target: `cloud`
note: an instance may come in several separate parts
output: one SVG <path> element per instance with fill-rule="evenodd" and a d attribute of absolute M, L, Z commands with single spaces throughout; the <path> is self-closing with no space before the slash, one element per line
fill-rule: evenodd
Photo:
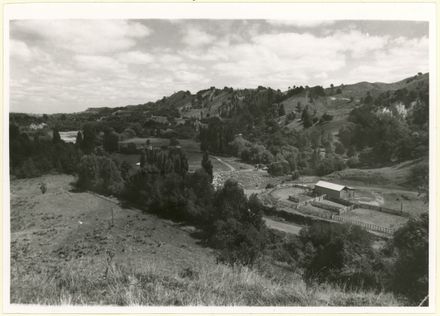
<path fill-rule="evenodd" d="M 266 20 L 269 24 L 277 26 L 293 26 L 303 28 L 314 28 L 320 26 L 324 26 L 333 24 L 337 21 L 333 20 L 321 20 L 305 19 L 287 20 L 281 19 L 279 20 Z"/>
<path fill-rule="evenodd" d="M 91 55 L 78 55 L 73 57 L 80 67 L 85 69 L 96 70 L 107 70 L 116 72 L 124 70 L 125 66 L 117 60 L 113 58 L 107 56 Z"/>
<path fill-rule="evenodd" d="M 223 56 L 223 60 L 212 65 L 219 76 L 228 76 L 235 79 L 238 84 L 242 85 L 248 82 L 265 82 L 269 84 L 284 87 L 294 83 L 307 84 L 311 81 L 317 81 L 324 78 L 320 74 L 326 73 L 328 78 L 332 72 L 336 72 L 346 67 L 348 58 L 354 59 L 363 57 L 370 52 L 384 48 L 388 41 L 387 37 L 371 36 L 354 30 L 347 32 L 339 32 L 324 36 L 319 36 L 307 33 L 286 32 L 282 33 L 270 33 L 260 34 L 252 37 L 248 43 L 234 44 L 223 46 L 214 46 L 205 53 L 211 56 Z"/>
<path fill-rule="evenodd" d="M 31 51 L 25 42 L 16 40 L 10 40 L 9 44 L 10 54 L 11 57 L 15 57 L 26 61 L 30 60 L 32 57 L 32 53 Z"/>
<path fill-rule="evenodd" d="M 52 47 L 52 49 L 61 49 L 71 51 L 82 54 L 99 54 L 115 52 L 132 48 L 136 43 L 136 39 L 146 38 L 152 31 L 141 23 L 124 20 L 20 20 L 12 22 L 14 31 L 24 38 L 39 40 Z"/>
<path fill-rule="evenodd" d="M 182 42 L 187 45 L 190 46 L 197 47 L 205 45 L 212 43 L 215 39 L 216 38 L 212 35 L 202 30 L 192 27 L 188 27 L 184 32 L 184 34 L 182 38 Z"/>
<path fill-rule="evenodd" d="M 136 64 L 148 64 L 154 61 L 155 58 L 151 55 L 151 54 L 139 51 L 129 51 L 119 54 L 118 57 L 119 61 L 123 63 Z"/>
<path fill-rule="evenodd" d="M 378 81 L 383 82 L 390 82 L 414 75 L 418 72 L 429 72 L 429 42 L 428 37 L 424 37 L 411 39 L 401 37 L 389 41 L 387 49 L 376 51 L 368 57 L 367 62 L 354 66 L 346 75 L 347 82 L 355 82 L 362 78 L 362 81 L 367 81 L 374 82 Z"/>
<path fill-rule="evenodd" d="M 208 22 L 184 21 L 163 27 L 163 23 L 148 22 L 148 27 L 139 22 L 118 20 L 87 20 L 43 21 L 13 21 L 11 25 L 10 56 L 10 95 L 11 109 L 15 111 L 38 112 L 64 112 L 79 111 L 91 106 L 118 106 L 153 101 L 179 90 L 197 91 L 210 86 L 244 88 L 251 88 L 260 85 L 283 89 L 293 85 L 328 85 L 332 83 L 351 83 L 365 80 L 390 82 L 398 80 L 422 71 L 428 71 L 428 37 L 401 37 L 385 32 L 379 36 L 348 27 L 328 28 L 328 33 L 311 29 L 296 31 L 263 22 L 233 23 L 225 26 L 219 22 Z M 219 23 L 224 27 L 213 28 Z"/>

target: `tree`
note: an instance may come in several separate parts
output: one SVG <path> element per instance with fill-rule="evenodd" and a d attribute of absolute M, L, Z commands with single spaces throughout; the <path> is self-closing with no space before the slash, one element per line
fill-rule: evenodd
<path fill-rule="evenodd" d="M 217 192 L 214 199 L 215 217 L 213 226 L 209 231 L 211 232 L 210 241 L 211 245 L 221 250 L 220 251 L 219 260 L 228 264 L 235 264 L 252 265 L 261 256 L 266 244 L 266 230 L 262 215 L 263 207 L 256 196 L 251 196 L 250 200 L 247 199 L 242 188 L 235 181 L 228 179 L 222 189 Z"/>
<path fill-rule="evenodd" d="M 103 145 L 105 150 L 110 153 L 115 152 L 118 150 L 119 140 L 119 135 L 114 132 L 113 130 L 109 129 L 108 129 L 104 132 Z"/>
<path fill-rule="evenodd" d="M 285 109 L 283 104 L 280 104 L 278 110 L 278 116 L 284 116 L 286 114 Z"/>
<path fill-rule="evenodd" d="M 125 160 L 123 160 L 120 166 L 120 169 L 121 175 L 124 181 L 127 181 L 130 175 L 132 168 L 133 170 L 132 165 Z"/>
<path fill-rule="evenodd" d="M 83 139 L 83 135 L 81 131 L 78 131 L 76 138 L 75 145 L 80 148 L 82 148 Z"/>
<path fill-rule="evenodd" d="M 308 128 L 312 126 L 313 124 L 313 118 L 309 111 L 308 107 L 305 107 L 302 113 L 302 119 L 304 128 Z"/>
<path fill-rule="evenodd" d="M 428 276 L 429 266 L 429 221 L 428 214 L 424 213 L 418 219 L 410 218 L 406 225 L 400 228 L 395 232 L 392 243 L 394 248 L 397 252 L 397 255 L 394 267 L 393 284 L 393 288 L 396 292 L 401 293 L 408 297 L 412 304 L 419 304 L 428 294 L 428 288 L 429 280 Z M 424 302 L 427 306 L 428 301 Z"/>
<path fill-rule="evenodd" d="M 57 128 L 55 128 L 53 130 L 53 134 L 52 141 L 55 145 L 56 144 L 61 142 L 61 138 L 59 132 Z"/>
<path fill-rule="evenodd" d="M 377 288 L 381 279 L 378 273 L 378 260 L 372 248 L 372 239 L 370 234 L 365 230 L 359 226 L 346 224 L 338 224 L 330 223 L 316 222 L 300 231 L 300 239 L 303 244 L 303 248 L 304 256 L 301 263 L 305 271 L 304 277 L 308 281 L 333 282 L 346 285 L 347 286 Z"/>
<path fill-rule="evenodd" d="M 171 139 L 170 137 L 169 145 L 172 146 L 176 146 L 180 145 L 180 144 L 176 137 L 172 137 Z"/>
<path fill-rule="evenodd" d="M 343 155 L 345 153 L 345 149 L 341 142 L 336 142 L 335 145 L 335 153 L 339 155 Z"/>
<path fill-rule="evenodd" d="M 201 163 L 202 167 L 205 171 L 210 177 L 212 183 L 213 177 L 213 166 L 211 160 L 209 159 L 209 155 L 207 151 L 205 151 L 203 155 L 202 161 Z"/>
<path fill-rule="evenodd" d="M 83 130 L 83 134 L 82 149 L 84 153 L 89 154 L 93 152 L 95 148 L 96 144 L 96 130 L 94 125 L 90 123 L 88 123 L 84 125 Z"/>
<path fill-rule="evenodd" d="M 370 91 L 368 91 L 366 96 L 364 100 L 364 103 L 367 105 L 371 105 L 373 103 L 373 99 L 371 95 Z"/>
<path fill-rule="evenodd" d="M 146 154 L 145 150 L 144 149 L 141 153 L 140 160 L 140 167 L 143 168 L 144 168 L 147 161 Z"/>
<path fill-rule="evenodd" d="M 116 163 L 111 158 L 104 156 L 86 155 L 81 158 L 78 169 L 78 176 L 77 187 L 83 190 L 91 190 L 100 193 L 118 195 L 122 192 L 123 186 L 123 180 L 119 169 Z"/>

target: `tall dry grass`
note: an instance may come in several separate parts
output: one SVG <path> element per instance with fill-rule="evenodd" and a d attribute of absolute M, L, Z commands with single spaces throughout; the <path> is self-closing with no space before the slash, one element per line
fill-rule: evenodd
<path fill-rule="evenodd" d="M 244 267 L 231 267 L 223 265 L 203 266 L 197 270 L 188 269 L 165 273 L 155 265 L 147 263 L 141 267 L 124 266 L 104 261 L 99 263 L 84 261 L 80 263 L 70 263 L 55 271 L 43 271 L 31 274 L 17 274 L 12 271 L 11 284 L 11 302 L 24 304 L 75 305 L 139 305 L 162 306 L 176 305 L 241 306 L 396 306 L 403 305 L 392 294 L 361 291 L 349 291 L 328 284 L 308 286 L 300 279 L 284 281 L 263 276 L 255 270 Z M 97 270 L 89 268 L 92 263 Z"/>

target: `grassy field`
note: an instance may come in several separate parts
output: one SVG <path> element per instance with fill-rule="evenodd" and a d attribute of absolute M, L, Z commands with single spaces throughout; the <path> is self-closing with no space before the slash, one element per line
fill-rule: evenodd
<path fill-rule="evenodd" d="M 371 186 L 378 186 L 393 189 L 407 189 L 417 190 L 411 183 L 410 178 L 410 172 L 411 168 L 420 163 L 428 163 L 428 157 L 410 161 L 408 161 L 387 167 L 368 169 L 349 168 L 341 171 L 337 171 L 331 174 L 326 176 L 327 179 L 331 179 L 337 181 L 342 181 L 348 185 Z"/>
<path fill-rule="evenodd" d="M 179 142 L 185 152 L 186 156 L 188 160 L 189 167 L 189 171 L 194 171 L 201 168 L 201 163 L 203 155 L 202 151 L 200 149 L 200 144 L 194 140 L 190 139 L 180 139 Z M 121 143 L 134 143 L 140 145 L 144 145 L 148 139 L 150 141 L 151 145 L 159 147 L 162 146 L 169 145 L 169 139 L 165 138 L 158 138 L 154 137 L 146 138 L 139 138 L 134 138 L 122 141 Z M 135 167 L 137 162 L 139 162 L 140 155 L 132 155 L 118 153 L 112 154 L 120 160 L 125 160 Z M 215 171 L 227 171 L 230 169 L 223 164 L 212 157 L 211 156 L 211 161 L 213 165 Z M 232 158 L 229 160 L 233 160 Z"/>
<path fill-rule="evenodd" d="M 308 286 L 296 275 L 289 272 L 271 272 L 270 268 L 257 267 L 253 269 L 216 265 L 215 255 L 211 249 L 201 246 L 198 240 L 192 237 L 195 228 L 164 220 L 138 210 L 121 207 L 114 199 L 101 197 L 90 193 L 76 193 L 70 191 L 73 177 L 64 175 L 49 175 L 38 178 L 11 181 L 11 303 L 35 304 L 182 305 L 261 305 L 342 306 L 347 305 L 390 306 L 403 304 L 390 294 L 347 290 L 325 284 Z M 45 182 L 49 188 L 44 196 L 39 190 L 39 182 Z"/>

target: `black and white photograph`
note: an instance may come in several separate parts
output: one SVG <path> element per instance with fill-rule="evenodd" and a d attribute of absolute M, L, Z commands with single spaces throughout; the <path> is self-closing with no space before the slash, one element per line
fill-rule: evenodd
<path fill-rule="evenodd" d="M 166 4 L 69 4 L 11 5 L 4 23 L 5 52 L 4 175 L 4 259 L 5 297 L 11 309 L 31 311 L 61 307 L 60 313 L 85 307 L 143 311 L 180 311 L 249 311 L 293 311 L 301 306 L 302 311 L 387 311 L 383 307 L 426 312 L 434 307 L 435 216 L 433 183 L 432 122 L 435 97 L 435 4 L 359 4 L 225 4 L 170 3 Z"/>

